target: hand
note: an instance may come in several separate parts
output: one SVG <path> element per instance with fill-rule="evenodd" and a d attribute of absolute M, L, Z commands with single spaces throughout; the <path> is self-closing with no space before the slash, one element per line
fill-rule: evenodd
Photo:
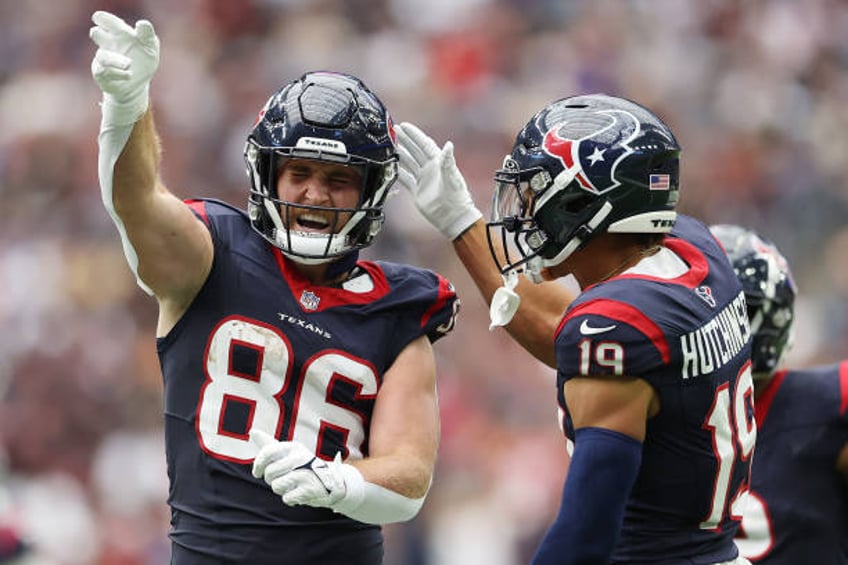
<path fill-rule="evenodd" d="M 281 496 L 284 502 L 289 505 L 304 505 L 318 507 L 332 508 L 345 497 L 346 488 L 339 454 L 332 463 L 322 460 L 300 443 L 295 441 L 277 441 L 270 435 L 260 430 L 255 429 L 250 432 L 251 439 L 261 447 L 255 459 L 252 471 L 255 478 L 262 478 L 270 485 L 273 492 Z"/>
<path fill-rule="evenodd" d="M 433 140 L 413 124 L 406 122 L 394 126 L 398 139 L 399 166 L 399 183 L 412 193 L 417 209 L 435 228 L 452 241 L 483 216 L 476 207 L 463 177 L 456 164 L 453 152 L 453 143 L 448 141 L 441 150 Z"/>
<path fill-rule="evenodd" d="M 126 125 L 134 123 L 148 109 L 149 85 L 158 66 L 160 45 L 152 24 L 146 20 L 139 20 L 133 28 L 120 18 L 108 12 L 96 11 L 91 18 L 95 25 L 90 30 L 90 37 L 98 47 L 91 66 L 92 75 L 104 94 L 103 103 L 104 118 L 108 117 L 110 123 L 117 125 Z"/>

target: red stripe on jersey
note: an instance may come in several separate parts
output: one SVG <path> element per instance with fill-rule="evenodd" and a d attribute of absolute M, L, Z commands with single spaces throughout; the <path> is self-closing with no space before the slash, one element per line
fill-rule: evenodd
<path fill-rule="evenodd" d="M 635 278 L 669 283 L 682 285 L 688 288 L 693 289 L 700 285 L 709 273 L 709 264 L 704 254 L 696 247 L 690 243 L 684 240 L 676 238 L 667 238 L 662 244 L 677 255 L 688 264 L 689 268 L 686 272 L 680 276 L 673 279 L 666 279 L 643 274 L 623 274 L 614 278 Z"/>
<path fill-rule="evenodd" d="M 424 328 L 429 320 L 436 312 L 440 311 L 455 294 L 455 293 L 451 288 L 449 281 L 440 275 L 436 274 L 439 283 L 438 288 L 438 295 L 436 299 L 423 315 L 421 319 L 421 327 Z"/>
<path fill-rule="evenodd" d="M 638 309 L 631 305 L 626 303 L 608 299 L 595 299 L 582 304 L 576 307 L 565 316 L 556 331 L 555 336 L 559 334 L 562 328 L 567 321 L 579 315 L 591 314 L 598 315 L 622 322 L 634 327 L 650 339 L 659 352 L 664 363 L 670 363 L 670 348 L 663 332 L 657 324 Z"/>
<path fill-rule="evenodd" d="M 201 220 L 208 226 L 210 222 L 209 221 L 206 210 L 206 203 L 201 200 L 184 200 L 184 203 L 188 205 Z"/>
<path fill-rule="evenodd" d="M 755 395 L 755 420 L 760 427 L 765 420 L 770 408 L 771 404 L 787 373 L 786 369 L 775 373 L 764 389 L 759 394 Z"/>
<path fill-rule="evenodd" d="M 841 393 L 840 414 L 844 415 L 848 409 L 848 361 L 842 361 L 839 366 L 840 387 Z"/>

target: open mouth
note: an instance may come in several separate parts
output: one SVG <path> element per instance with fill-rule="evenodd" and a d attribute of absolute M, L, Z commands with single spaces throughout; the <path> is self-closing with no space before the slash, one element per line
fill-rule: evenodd
<path fill-rule="evenodd" d="M 325 217 L 319 214 L 307 212 L 297 215 L 295 220 L 295 224 L 300 231 L 309 232 L 330 232 L 332 227 L 331 222 Z"/>

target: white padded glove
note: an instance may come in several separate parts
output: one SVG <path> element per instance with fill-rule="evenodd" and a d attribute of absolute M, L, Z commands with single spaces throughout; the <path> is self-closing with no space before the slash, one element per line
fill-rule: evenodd
<path fill-rule="evenodd" d="M 407 121 L 394 127 L 398 138 L 399 168 L 399 183 L 412 193 L 417 209 L 435 228 L 451 241 L 455 239 L 483 216 L 474 203 L 464 178 L 457 166 L 453 152 L 453 145 L 450 140 L 440 149 L 433 140 L 416 126 Z"/>
<path fill-rule="evenodd" d="M 345 475 L 339 454 L 332 463 L 322 460 L 300 443 L 295 441 L 278 441 L 264 431 L 253 429 L 250 434 L 252 440 L 260 446 L 260 450 L 254 460 L 252 472 L 254 477 L 263 479 L 270 485 L 273 492 L 281 496 L 284 502 L 289 505 L 304 505 L 316 507 L 334 508 L 346 495 Z"/>
<path fill-rule="evenodd" d="M 278 441 L 264 431 L 253 429 L 249 436 L 261 448 L 255 457 L 252 471 L 255 478 L 263 478 L 287 505 L 304 505 L 327 508 L 361 522 L 373 524 L 385 524 L 409 520 L 418 513 L 427 495 L 412 499 L 378 485 L 367 482 L 356 467 L 341 462 L 340 454 L 331 462 L 322 460 L 299 442 Z"/>
<path fill-rule="evenodd" d="M 102 111 L 104 124 L 117 126 L 133 124 L 145 113 L 149 103 L 149 85 L 159 63 L 160 42 L 151 23 L 146 20 L 139 20 L 133 28 L 120 18 L 108 12 L 96 11 L 91 18 L 95 25 L 90 30 L 90 36 L 98 48 L 91 65 L 92 74 L 103 93 Z"/>

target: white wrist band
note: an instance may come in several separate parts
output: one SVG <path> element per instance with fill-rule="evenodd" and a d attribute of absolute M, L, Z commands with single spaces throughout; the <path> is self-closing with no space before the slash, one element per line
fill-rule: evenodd
<path fill-rule="evenodd" d="M 346 487 L 346 495 L 332 507 L 335 511 L 361 522 L 372 524 L 384 524 L 407 521 L 413 518 L 418 513 L 424 502 L 426 495 L 416 499 L 409 498 L 384 487 L 365 481 L 363 476 L 357 468 L 348 464 L 342 464 L 340 468 Z"/>

